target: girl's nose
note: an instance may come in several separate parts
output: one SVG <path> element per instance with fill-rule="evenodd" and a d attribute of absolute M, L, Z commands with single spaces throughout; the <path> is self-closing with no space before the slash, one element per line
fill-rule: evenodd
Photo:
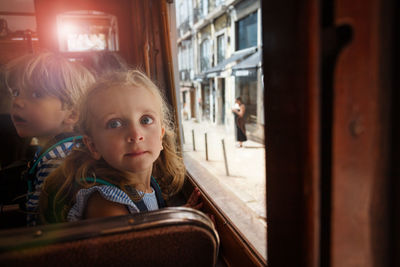
<path fill-rule="evenodd" d="M 137 129 L 136 129 L 133 127 L 131 127 L 131 128 L 128 135 L 127 139 L 128 143 L 137 143 L 144 140 L 143 134 Z"/>
<path fill-rule="evenodd" d="M 136 138 L 132 136 L 128 137 L 128 142 L 131 143 L 136 143 L 140 141 L 143 141 L 144 140 L 143 136 L 140 136 Z"/>

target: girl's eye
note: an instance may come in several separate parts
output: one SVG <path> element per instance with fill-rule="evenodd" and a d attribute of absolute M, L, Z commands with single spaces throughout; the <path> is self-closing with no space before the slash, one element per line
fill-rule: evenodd
<path fill-rule="evenodd" d="M 42 94 L 39 92 L 36 91 L 32 93 L 32 97 L 34 98 L 38 98 L 42 97 Z"/>
<path fill-rule="evenodd" d="M 107 123 L 107 128 L 112 128 L 110 129 L 118 128 L 122 126 L 122 122 L 118 120 L 112 120 Z"/>
<path fill-rule="evenodd" d="M 154 121 L 152 117 L 148 116 L 143 116 L 141 119 L 141 123 L 144 124 L 150 124 L 154 122 L 152 121 Z"/>

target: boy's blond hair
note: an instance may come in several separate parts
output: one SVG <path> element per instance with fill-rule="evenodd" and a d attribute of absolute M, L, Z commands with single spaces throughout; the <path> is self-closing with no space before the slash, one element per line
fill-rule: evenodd
<path fill-rule="evenodd" d="M 86 89 L 89 86 L 94 82 L 94 77 L 87 69 L 77 62 L 71 62 L 66 58 L 59 54 L 51 52 L 39 52 L 41 53 L 28 54 L 13 60 L 8 63 L 5 68 L 5 81 L 7 86 L 10 91 L 27 88 L 39 88 L 46 94 L 59 98 L 63 104 L 63 108 L 75 108 Z"/>

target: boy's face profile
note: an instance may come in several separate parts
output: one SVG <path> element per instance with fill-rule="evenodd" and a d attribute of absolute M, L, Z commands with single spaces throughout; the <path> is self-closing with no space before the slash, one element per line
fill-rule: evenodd
<path fill-rule="evenodd" d="M 159 156 L 162 146 L 162 140 L 165 130 L 162 125 L 160 113 L 161 111 L 161 105 L 154 96 L 148 89 L 141 87 L 122 87 L 120 88 L 102 90 L 93 95 L 88 103 L 90 112 L 91 125 L 90 137 L 86 136 L 84 141 L 91 152 L 93 158 L 98 159 L 102 158 L 111 166 L 121 171 L 136 173 L 151 171 L 153 163 Z"/>
<path fill-rule="evenodd" d="M 52 138 L 58 134 L 68 131 L 72 131 L 76 121 L 75 114 L 73 114 L 71 110 L 63 108 L 61 100 L 54 96 L 49 95 L 37 89 L 14 89 L 12 92 L 12 103 L 11 112 L 12 120 L 19 136 L 22 137 L 37 137 L 40 142 Z"/>

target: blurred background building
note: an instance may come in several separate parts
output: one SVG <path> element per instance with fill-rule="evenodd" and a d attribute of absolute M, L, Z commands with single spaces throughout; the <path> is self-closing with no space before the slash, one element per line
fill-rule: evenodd
<path fill-rule="evenodd" d="M 262 43 L 261 8 L 259 0 L 176 0 L 178 61 L 182 110 L 183 120 L 193 120 L 197 122 L 208 121 L 215 125 L 224 125 L 227 132 L 234 134 L 234 118 L 231 111 L 235 98 L 240 96 L 246 106 L 246 126 L 248 138 L 254 141 L 264 142 L 263 93 L 263 75 L 261 67 Z"/>

